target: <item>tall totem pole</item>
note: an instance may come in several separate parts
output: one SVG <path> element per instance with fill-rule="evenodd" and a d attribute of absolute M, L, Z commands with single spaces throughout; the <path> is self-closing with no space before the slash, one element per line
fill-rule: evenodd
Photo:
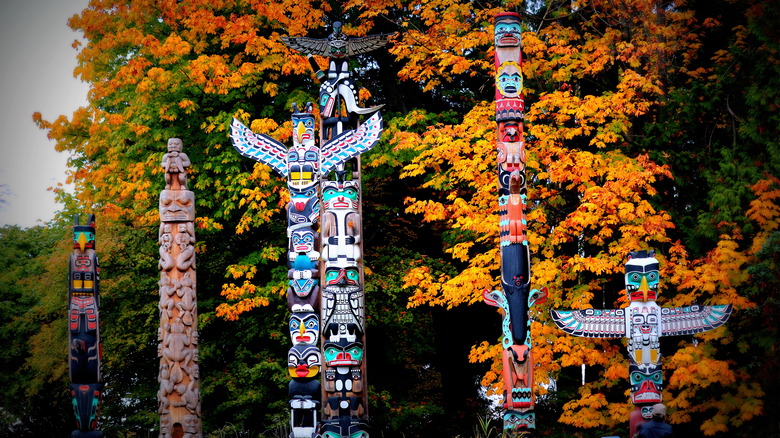
<path fill-rule="evenodd" d="M 523 129 L 524 105 L 522 90 L 522 64 L 520 15 L 506 11 L 495 16 L 494 29 L 496 84 L 495 104 L 496 109 L 498 165 L 498 198 L 499 209 L 501 290 L 483 292 L 483 297 L 486 303 L 500 308 L 503 315 L 502 328 L 504 432 L 511 437 L 532 436 L 535 430 L 534 398 L 533 393 L 533 359 L 529 312 L 530 306 L 544 302 L 546 298 L 546 289 L 531 291 L 530 284 L 531 269 L 525 217 L 526 183 L 525 148 Z"/>
<path fill-rule="evenodd" d="M 312 104 L 307 104 L 303 112 L 293 105 L 293 147 L 289 149 L 273 138 L 252 132 L 234 118 L 231 127 L 231 138 L 234 146 L 242 155 L 268 165 L 286 178 L 291 199 L 287 209 L 289 246 L 288 261 L 290 286 L 286 297 L 291 315 L 289 323 L 292 344 L 288 358 L 292 438 L 335 437 L 368 437 L 364 353 L 364 317 L 362 251 L 360 209 L 360 186 L 359 155 L 373 147 L 378 141 L 382 131 L 382 119 L 377 107 L 366 109 L 357 107 L 356 91 L 344 56 L 361 53 L 386 44 L 386 36 L 350 39 L 342 34 L 340 23 L 334 23 L 334 33 L 326 40 L 297 37 L 283 37 L 285 45 L 317 55 L 330 55 L 333 59 L 320 91 L 320 148 L 315 145 L 315 124 Z M 374 114 L 358 126 L 357 114 Z M 325 77 L 309 56 L 319 78 Z M 317 225 L 321 216 L 322 230 L 318 232 Z"/>
<path fill-rule="evenodd" d="M 651 405 L 662 402 L 663 377 L 660 347 L 660 336 L 691 335 L 711 330 L 723 325 L 730 316 L 732 305 L 720 305 L 706 306 L 696 305 L 674 308 L 657 306 L 659 284 L 659 263 L 652 251 L 631 252 L 625 266 L 625 285 L 630 303 L 627 309 L 614 309 L 551 310 L 554 321 L 565 332 L 575 336 L 595 338 L 628 338 L 629 373 L 632 401 L 636 407 L 629 417 L 630 431 L 629 436 L 634 436 L 640 423 L 652 417 Z"/>
<path fill-rule="evenodd" d="M 325 267 L 322 271 L 321 341 L 324 357 L 322 381 L 324 408 L 320 431 L 323 438 L 349 437 L 354 438 L 368 437 L 368 414 L 365 351 L 365 314 L 362 236 L 361 171 L 359 154 L 337 152 L 331 145 L 336 143 L 338 150 L 351 149 L 348 144 L 338 145 L 345 130 L 358 126 L 358 130 L 374 125 L 380 107 L 362 108 L 357 105 L 357 91 L 349 70 L 348 57 L 369 52 L 387 45 L 389 35 L 382 34 L 350 39 L 342 31 L 342 23 L 333 22 L 333 31 L 327 39 L 316 39 L 304 37 L 282 37 L 283 42 L 289 47 L 306 54 L 318 78 L 322 81 L 319 92 L 320 128 L 320 143 L 324 145 L 322 159 L 333 153 L 344 157 L 331 169 L 322 168 L 322 261 Z M 323 73 L 311 55 L 329 56 L 327 73 Z M 359 125 L 359 116 L 373 114 L 367 121 Z M 377 140 L 381 130 L 381 123 L 377 132 Z"/>
<path fill-rule="evenodd" d="M 104 436 L 97 428 L 97 419 L 103 387 L 103 381 L 101 372 L 102 350 L 100 335 L 99 300 L 99 265 L 95 247 L 95 216 L 90 214 L 87 225 L 80 225 L 78 214 L 74 219 L 73 235 L 74 249 L 69 261 L 69 289 L 68 298 L 69 324 L 68 328 L 69 338 L 69 363 L 70 387 L 76 420 L 77 430 L 72 431 L 71 438 L 96 438 Z"/>
<path fill-rule="evenodd" d="M 160 193 L 159 208 L 160 215 L 159 240 L 159 297 L 160 325 L 158 333 L 160 365 L 158 379 L 160 386 L 158 393 L 158 411 L 160 415 L 160 438 L 182 437 L 193 438 L 202 436 L 198 354 L 198 333 L 195 260 L 195 234 L 194 230 L 195 210 L 194 192 L 187 190 L 187 169 L 191 164 L 187 155 L 182 152 L 183 144 L 179 138 L 170 138 L 161 164 L 165 172 L 165 189 Z"/>

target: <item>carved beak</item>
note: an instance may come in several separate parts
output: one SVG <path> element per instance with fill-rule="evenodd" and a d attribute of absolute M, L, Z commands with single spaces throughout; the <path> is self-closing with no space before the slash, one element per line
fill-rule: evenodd
<path fill-rule="evenodd" d="M 78 241 L 77 242 L 81 251 L 84 251 L 87 243 L 88 243 L 87 238 L 85 233 L 79 233 Z"/>

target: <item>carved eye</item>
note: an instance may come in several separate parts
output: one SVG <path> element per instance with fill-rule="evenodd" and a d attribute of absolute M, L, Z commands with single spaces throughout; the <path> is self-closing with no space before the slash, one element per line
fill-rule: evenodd
<path fill-rule="evenodd" d="M 290 150 L 288 154 L 288 161 L 292 162 L 293 161 L 297 161 L 299 160 L 299 156 L 297 152 L 298 151 Z"/>
<path fill-rule="evenodd" d="M 651 282 L 657 281 L 658 277 L 658 273 L 654 272 L 650 272 L 647 276 L 648 281 Z"/>
<path fill-rule="evenodd" d="M 641 275 L 638 273 L 631 273 L 633 274 L 629 274 L 629 280 L 633 282 L 637 282 L 641 281 Z"/>
<path fill-rule="evenodd" d="M 305 160 L 308 161 L 315 161 L 317 160 L 317 156 L 316 152 L 311 151 L 307 151 L 305 154 Z"/>

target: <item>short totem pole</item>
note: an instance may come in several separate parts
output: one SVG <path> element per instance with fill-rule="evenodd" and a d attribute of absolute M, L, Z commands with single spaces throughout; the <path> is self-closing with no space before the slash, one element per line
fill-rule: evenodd
<path fill-rule="evenodd" d="M 518 14 L 508 12 L 495 15 L 494 31 L 496 82 L 496 120 L 497 124 L 498 176 L 501 290 L 483 292 L 485 302 L 501 309 L 503 316 L 503 409 L 504 432 L 511 437 L 532 436 L 536 427 L 534 409 L 533 382 L 533 360 L 529 310 L 532 305 L 539 304 L 546 300 L 546 289 L 531 291 L 530 284 L 531 269 L 525 217 L 526 185 L 525 148 L 523 129 L 523 116 L 521 36 L 520 18 Z"/>
<path fill-rule="evenodd" d="M 288 355 L 288 368 L 291 379 L 289 387 L 292 438 L 312 438 L 322 430 L 322 437 L 359 436 L 346 434 L 329 435 L 327 422 L 331 420 L 331 412 L 326 408 L 322 425 L 319 414 L 323 399 L 321 382 L 323 362 L 319 344 L 322 313 L 329 328 L 344 316 L 333 320 L 325 309 L 330 306 L 331 312 L 339 315 L 362 303 L 362 295 L 336 294 L 329 283 L 339 285 L 346 284 L 346 268 L 342 269 L 340 275 L 326 274 L 326 286 L 320 291 L 320 259 L 347 259 L 349 255 L 360 257 L 354 246 L 356 230 L 360 222 L 346 214 L 331 218 L 329 209 L 323 222 L 323 239 L 326 243 L 344 236 L 333 229 L 353 232 L 352 239 L 343 239 L 343 250 L 337 245 L 325 244 L 320 255 L 320 238 L 317 228 L 321 213 L 319 188 L 321 177 L 343 169 L 346 163 L 372 147 L 378 142 L 382 129 L 381 115 L 377 112 L 355 130 L 344 130 L 318 148 L 314 142 L 315 126 L 312 104 L 307 104 L 303 112 L 293 105 L 293 145 L 289 150 L 282 144 L 269 136 L 253 133 L 235 118 L 231 125 L 231 139 L 234 146 L 242 155 L 268 165 L 287 179 L 290 201 L 287 210 L 287 231 L 289 242 L 288 262 L 290 283 L 287 299 L 291 315 L 289 324 L 292 346 Z M 328 190 L 323 196 L 326 207 L 330 207 L 334 198 Z M 333 348 L 326 342 L 324 346 L 327 365 Z M 339 389 L 354 387 L 350 382 L 337 382 Z M 346 354 L 354 353 L 355 335 Z M 357 420 L 350 416 L 345 420 L 348 426 Z M 331 337 L 327 328 L 323 331 L 329 343 Z M 324 385 L 326 392 L 332 385 L 330 379 Z M 357 404 L 350 398 L 348 408 Z M 353 272 L 348 278 L 355 280 L 357 276 Z M 335 355 L 342 361 L 344 352 Z M 327 397 L 325 405 L 330 406 L 331 398 Z M 354 378 L 348 371 L 347 378 Z"/>
<path fill-rule="evenodd" d="M 323 438 L 354 437 L 368 437 L 368 415 L 365 352 L 365 326 L 364 275 L 362 253 L 361 167 L 359 154 L 351 153 L 352 146 L 337 143 L 346 129 L 355 128 L 376 130 L 377 138 L 381 131 L 381 122 L 377 124 L 379 106 L 364 108 L 358 107 L 356 86 L 352 80 L 347 57 L 369 52 L 387 45 L 390 35 L 382 34 L 356 38 L 347 37 L 342 31 L 342 23 L 333 22 L 333 31 L 327 39 L 316 39 L 304 37 L 282 37 L 283 41 L 288 47 L 306 54 L 318 78 L 322 81 L 319 92 L 320 128 L 320 142 L 325 145 L 322 153 L 323 159 L 337 150 L 351 151 L 347 154 L 340 152 L 344 159 L 331 169 L 322 169 L 322 261 L 324 265 L 321 311 L 322 349 L 324 354 L 323 381 L 323 418 L 320 429 Z M 327 74 L 321 71 L 311 55 L 329 56 Z M 373 114 L 363 125 L 358 125 L 360 115 Z"/>
<path fill-rule="evenodd" d="M 630 304 L 624 309 L 551 310 L 554 321 L 565 332 L 575 336 L 598 338 L 628 338 L 629 373 L 632 401 L 636 407 L 630 416 L 630 436 L 636 434 L 639 424 L 652 417 L 651 406 L 662 401 L 663 377 L 660 347 L 660 336 L 691 335 L 711 330 L 723 325 L 730 316 L 732 305 L 719 305 L 707 306 L 695 305 L 675 308 L 661 307 L 656 303 L 659 285 L 659 263 L 652 251 L 631 252 L 625 266 L 625 284 Z"/>
<path fill-rule="evenodd" d="M 191 164 L 187 155 L 182 152 L 183 144 L 179 138 L 170 138 L 167 145 L 167 152 L 162 159 L 162 166 L 165 172 L 165 189 L 160 193 L 159 208 L 160 215 L 159 240 L 159 297 L 160 325 L 158 333 L 160 365 L 158 379 L 160 386 L 158 393 L 158 411 L 160 415 L 160 438 L 182 437 L 193 438 L 202 436 L 198 354 L 198 326 L 196 293 L 194 207 L 194 192 L 187 190 L 187 169 Z"/>
<path fill-rule="evenodd" d="M 69 363 L 70 387 L 76 420 L 77 429 L 72 432 L 71 437 L 86 438 L 96 438 L 104 436 L 97 428 L 97 419 L 103 387 L 103 381 L 101 372 L 102 350 L 100 335 L 99 300 L 99 265 L 95 247 L 95 216 L 90 214 L 87 225 L 80 225 L 78 214 L 74 219 L 73 235 L 74 249 L 69 261 L 69 291 L 68 295 L 69 327 Z"/>

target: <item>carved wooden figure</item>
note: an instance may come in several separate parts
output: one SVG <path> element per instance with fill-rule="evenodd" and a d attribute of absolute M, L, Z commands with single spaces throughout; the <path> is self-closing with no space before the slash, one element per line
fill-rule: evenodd
<path fill-rule="evenodd" d="M 732 305 L 719 305 L 707 306 L 695 305 L 677 308 L 660 307 L 656 302 L 659 288 L 659 263 L 652 251 L 631 252 L 625 266 L 625 283 L 630 305 L 624 309 L 551 310 L 554 321 L 564 332 L 577 336 L 599 338 L 628 338 L 629 372 L 632 402 L 637 406 L 629 419 L 631 436 L 635 433 L 643 418 L 649 419 L 651 406 L 662 401 L 663 378 L 660 348 L 660 336 L 690 335 L 714 329 L 724 324 L 731 314 Z"/>
<path fill-rule="evenodd" d="M 524 104 L 522 90 L 521 28 L 519 14 L 506 12 L 495 15 L 494 32 L 496 83 L 495 93 L 497 132 L 498 191 L 501 268 L 501 290 L 483 292 L 485 303 L 499 308 L 503 316 L 502 323 L 502 354 L 504 394 L 503 407 L 504 432 L 508 437 L 532 436 L 536 427 L 534 410 L 533 383 L 533 347 L 531 339 L 529 310 L 532 305 L 542 303 L 546 298 L 546 289 L 532 290 L 530 286 L 531 269 L 527 235 L 525 209 L 527 190 L 526 185 L 525 146 L 523 134 L 523 118 Z"/>
<path fill-rule="evenodd" d="M 195 249 L 196 240 L 194 228 L 195 213 L 194 208 L 194 193 L 187 189 L 187 169 L 191 164 L 189 158 L 183 152 L 183 142 L 176 137 L 168 140 L 168 151 L 163 157 L 161 164 L 165 172 L 165 188 L 160 195 L 160 224 L 158 238 L 160 246 L 158 267 L 160 271 L 159 290 L 160 327 L 158 333 L 160 364 L 158 378 L 160 386 L 158 393 L 158 412 L 160 416 L 160 437 L 202 437 L 199 379 Z"/>
<path fill-rule="evenodd" d="M 99 289 L 99 264 L 95 246 L 95 216 L 90 214 L 87 225 L 80 225 L 78 216 L 74 217 L 73 237 L 74 249 L 69 261 L 68 306 L 69 364 L 70 388 L 76 421 L 76 429 L 72 433 L 71 437 L 103 437 L 102 433 L 97 428 L 97 420 L 103 387 L 101 368 L 102 354 L 99 311 L 100 302 Z"/>

